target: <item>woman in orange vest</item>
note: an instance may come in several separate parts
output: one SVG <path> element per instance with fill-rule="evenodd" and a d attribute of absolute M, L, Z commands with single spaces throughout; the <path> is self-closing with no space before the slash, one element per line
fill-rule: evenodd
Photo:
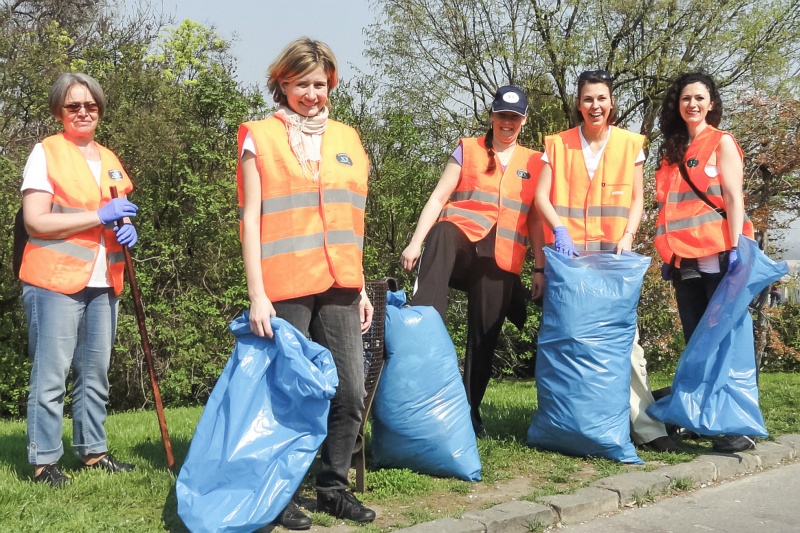
<path fill-rule="evenodd" d="M 545 242 L 552 243 L 558 252 L 570 255 L 585 251 L 631 251 L 634 236 L 641 220 L 643 208 L 643 189 L 644 137 L 613 126 L 616 116 L 611 75 L 604 70 L 583 72 L 579 77 L 575 113 L 579 126 L 545 138 L 544 162 L 536 190 L 536 205 L 546 223 Z M 651 418 L 645 411 L 655 401 L 648 385 L 644 352 L 638 344 L 638 330 L 631 354 L 631 433 L 635 442 L 659 451 L 675 451 L 675 444 L 667 435 L 664 424 Z"/>
<path fill-rule="evenodd" d="M 111 187 L 116 187 L 120 197 L 130 192 L 133 186 L 116 156 L 109 150 L 94 141 L 95 130 L 106 105 L 104 94 L 96 80 L 82 73 L 65 73 L 60 75 L 50 91 L 49 110 L 63 124 L 63 133 L 46 138 L 34 147 L 25 166 L 22 183 L 24 224 L 29 237 L 23 253 L 19 276 L 23 284 L 23 302 L 29 330 L 29 352 L 32 362 L 27 413 L 28 460 L 34 467 L 34 481 L 56 486 L 72 481 L 71 477 L 62 472 L 57 462 L 62 454 L 63 399 L 66 393 L 66 380 L 72 367 L 73 447 L 82 459 L 81 468 L 99 468 L 113 473 L 131 471 L 134 465 L 121 462 L 109 453 L 104 426 L 109 389 L 108 368 L 117 325 L 118 297 L 122 290 L 124 262 L 122 245 L 134 246 L 138 234 L 128 218 L 135 216 L 138 207 L 124 198 L 112 198 Z M 118 227 L 114 223 L 121 220 L 125 223 Z"/>
<path fill-rule="evenodd" d="M 328 434 L 321 448 L 321 468 L 316 477 L 317 510 L 362 523 L 373 521 L 376 513 L 362 505 L 347 489 L 352 453 L 361 423 L 365 395 L 362 334 L 370 327 L 373 309 L 364 290 L 362 256 L 369 161 L 356 130 L 329 118 L 328 94 L 337 84 L 337 62 L 328 45 L 304 37 L 290 43 L 268 69 L 268 87 L 279 107 L 269 118 L 242 124 L 239 130 L 238 194 L 242 216 L 241 233 L 243 258 L 250 304 L 249 321 L 254 334 L 271 338 L 270 317 L 281 317 L 331 351 L 337 368 L 339 382 L 328 416 Z M 294 498 L 275 521 L 293 531 L 311 528 L 312 520 L 298 508 Z"/>
<path fill-rule="evenodd" d="M 743 188 L 743 161 L 741 149 L 731 134 L 717 129 L 722 117 L 722 101 L 713 79 L 704 73 L 684 73 L 676 78 L 665 94 L 659 117 L 659 124 L 663 137 L 658 154 L 662 164 L 655 175 L 657 197 L 659 205 L 655 242 L 656 247 L 663 261 L 662 276 L 673 283 L 685 340 L 689 341 L 724 275 L 736 266 L 739 235 L 753 238 L 753 227 L 744 211 Z M 732 453 L 754 448 L 755 444 L 752 438 L 744 436 L 728 436 L 715 439 L 714 446 L 717 451 Z"/>
<path fill-rule="evenodd" d="M 525 304 L 519 275 L 526 255 L 529 236 L 542 230 L 531 209 L 541 154 L 518 145 L 516 141 L 527 116 L 527 98 L 521 90 L 511 85 L 497 89 L 491 108 L 491 127 L 484 137 L 462 139 L 449 160 L 437 185 L 422 211 L 411 241 L 401 255 L 401 265 L 410 272 L 419 262 L 419 271 L 412 305 L 433 305 L 445 321 L 449 286 L 468 293 L 467 342 L 463 380 L 470 405 L 473 426 L 477 435 L 484 434 L 479 408 L 492 373 L 492 360 L 504 319 L 508 316 L 520 328 L 525 322 Z M 534 299 L 541 295 L 543 284 L 542 268 L 534 268 L 532 291 Z M 545 260 L 540 246 L 534 248 L 537 267 Z"/>

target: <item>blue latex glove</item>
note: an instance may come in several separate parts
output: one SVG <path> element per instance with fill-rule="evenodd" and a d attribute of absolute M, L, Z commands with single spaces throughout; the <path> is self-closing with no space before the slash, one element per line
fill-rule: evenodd
<path fill-rule="evenodd" d="M 114 198 L 96 211 L 102 224 L 107 224 L 126 217 L 134 217 L 139 208 L 137 206 L 125 198 Z"/>
<path fill-rule="evenodd" d="M 673 267 L 670 264 L 666 262 L 662 264 L 661 269 L 661 276 L 664 281 L 670 281 L 672 278 L 672 271 Z"/>
<path fill-rule="evenodd" d="M 136 229 L 132 224 L 127 223 L 114 228 L 114 232 L 116 233 L 116 237 L 119 244 L 124 246 L 127 245 L 130 249 L 135 245 L 138 240 L 138 235 Z"/>
<path fill-rule="evenodd" d="M 738 253 L 737 249 L 731 249 L 729 253 L 728 264 L 728 269 L 727 267 L 728 272 L 732 271 L 740 262 L 740 258 L 738 257 Z"/>
<path fill-rule="evenodd" d="M 574 244 L 565 226 L 559 226 L 553 229 L 555 240 L 554 245 L 557 252 L 571 257 L 578 255 L 575 250 Z"/>

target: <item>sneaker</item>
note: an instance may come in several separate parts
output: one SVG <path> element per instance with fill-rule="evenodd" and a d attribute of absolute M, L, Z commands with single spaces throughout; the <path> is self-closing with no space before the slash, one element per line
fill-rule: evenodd
<path fill-rule="evenodd" d="M 275 524 L 279 525 L 288 530 L 309 530 L 312 524 L 312 519 L 302 512 L 293 498 L 290 502 L 278 516 L 274 521 Z"/>
<path fill-rule="evenodd" d="M 59 466 L 56 462 L 45 466 L 39 474 L 34 476 L 34 482 L 47 484 L 53 487 L 58 487 L 71 482 L 72 478 L 61 471 Z"/>
<path fill-rule="evenodd" d="M 336 517 L 360 523 L 366 523 L 371 522 L 375 519 L 376 515 L 374 511 L 366 507 L 350 492 L 346 490 L 337 490 L 325 491 L 317 490 L 317 511 L 326 513 Z"/>
<path fill-rule="evenodd" d="M 723 435 L 713 439 L 713 450 L 722 453 L 737 453 L 742 451 L 755 449 L 756 445 L 755 439 L 752 437 L 741 435 Z"/>
<path fill-rule="evenodd" d="M 668 436 L 662 436 L 642 445 L 654 451 L 659 452 L 677 452 L 678 450 L 677 446 L 673 440 Z"/>
<path fill-rule="evenodd" d="M 666 427 L 668 435 L 673 441 L 696 440 L 700 439 L 702 437 L 700 435 L 692 431 L 682 427 L 670 424 L 666 424 Z"/>
<path fill-rule="evenodd" d="M 135 469 L 135 465 L 119 461 L 112 455 L 107 453 L 97 461 L 91 464 L 82 463 L 79 467 L 79 469 L 103 469 L 111 473 L 129 472 Z"/>

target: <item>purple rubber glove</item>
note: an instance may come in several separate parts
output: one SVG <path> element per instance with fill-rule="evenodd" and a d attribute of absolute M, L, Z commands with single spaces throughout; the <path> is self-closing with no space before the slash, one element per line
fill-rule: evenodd
<path fill-rule="evenodd" d="M 734 248 L 729 251 L 728 266 L 727 271 L 729 272 L 733 270 L 740 262 L 740 260 L 738 256 L 738 252 L 736 248 Z"/>
<path fill-rule="evenodd" d="M 135 245 L 138 240 L 138 235 L 136 229 L 132 224 L 127 223 L 120 226 L 114 227 L 114 232 L 116 233 L 116 237 L 119 244 L 124 246 L 127 245 L 130 249 Z"/>
<path fill-rule="evenodd" d="M 125 198 L 115 198 L 110 201 L 99 209 L 97 211 L 98 216 L 102 224 L 107 224 L 126 217 L 134 217 L 139 208 L 137 206 Z"/>
<path fill-rule="evenodd" d="M 577 255 L 573 242 L 565 226 L 559 226 L 553 229 L 555 240 L 554 245 L 557 252 L 571 257 Z"/>
<path fill-rule="evenodd" d="M 661 276 L 664 281 L 670 281 L 672 277 L 672 269 L 673 269 L 672 265 L 671 265 L 667 263 L 663 263 L 661 267 Z"/>

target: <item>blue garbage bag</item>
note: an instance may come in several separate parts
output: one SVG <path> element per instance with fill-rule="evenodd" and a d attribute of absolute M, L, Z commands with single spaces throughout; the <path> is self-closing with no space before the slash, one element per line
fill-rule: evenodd
<path fill-rule="evenodd" d="M 723 278 L 677 364 L 671 394 L 659 400 L 647 410 L 648 414 L 662 421 L 689 429 L 701 435 L 730 434 L 734 435 L 767 436 L 767 432 L 759 406 L 752 319 L 747 306 L 760 291 L 789 272 L 786 262 L 775 263 L 759 249 L 757 243 L 745 237 L 740 237 L 737 251 L 742 263 Z"/>
<path fill-rule="evenodd" d="M 637 322 L 637 307 L 644 276 L 651 258 L 632 253 L 587 253 L 575 258 L 562 255 L 548 247 L 544 250 L 546 258 L 543 316 L 538 338 L 536 369 L 538 408 L 532 419 L 527 436 L 527 445 L 571 455 L 603 457 L 625 463 L 642 464 L 630 439 L 630 360 Z"/>
<path fill-rule="evenodd" d="M 210 396 L 199 422 L 176 483 L 178 513 L 191 532 L 252 532 L 272 522 L 288 503 L 297 489 L 327 434 L 327 420 L 331 399 L 339 382 L 333 358 L 327 349 L 309 340 L 290 324 L 279 318 L 272 318 L 273 340 L 257 336 L 250 331 L 247 312 L 230 323 L 229 328 L 236 338 L 236 346 Z"/>
<path fill-rule="evenodd" d="M 470 410 L 458 365 L 457 355 L 449 334 L 438 312 L 431 306 L 402 307 L 406 301 L 405 291 L 387 292 L 387 305 L 385 321 L 385 344 L 387 358 L 373 403 L 371 454 L 373 464 L 380 467 L 409 469 L 420 473 L 445 477 L 455 477 L 469 481 L 479 481 L 481 468 L 476 439 L 470 417 Z"/>

